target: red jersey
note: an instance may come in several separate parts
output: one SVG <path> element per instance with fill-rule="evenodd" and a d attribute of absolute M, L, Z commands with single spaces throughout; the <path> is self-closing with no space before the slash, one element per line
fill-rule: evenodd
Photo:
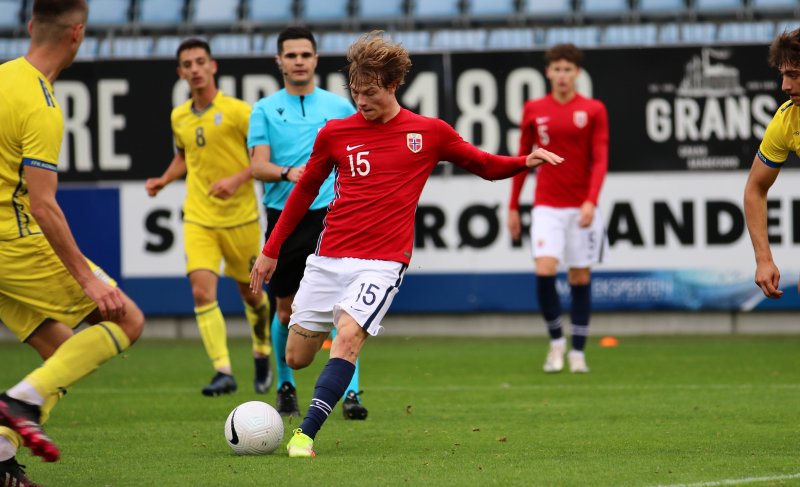
<path fill-rule="evenodd" d="M 571 100 L 563 104 L 554 99 L 552 94 L 527 102 L 524 107 L 519 148 L 519 154 L 529 154 L 534 145 L 548 150 L 565 158 L 559 168 L 546 164 L 538 167 L 534 204 L 562 208 L 579 207 L 587 200 L 597 205 L 599 195 L 608 167 L 608 120 L 606 108 L 601 101 L 584 97 L 577 93 Z M 519 209 L 519 198 L 527 173 L 522 173 L 513 178 L 510 202 L 510 209 Z"/>
<path fill-rule="evenodd" d="M 359 112 L 345 119 L 329 121 L 318 134 L 304 173 L 289 197 L 277 224 L 262 251 L 268 257 L 277 258 L 281 245 L 299 222 L 316 196 L 320 186 L 331 171 L 335 171 L 334 193 L 317 246 L 316 255 L 340 258 L 347 257 L 394 261 L 408 264 L 412 253 L 416 207 L 425 183 L 439 161 L 449 161 L 488 180 L 508 178 L 520 172 L 526 172 L 525 158 L 493 155 L 480 150 L 463 140 L 450 125 L 438 119 L 426 117 L 401 109 L 397 116 L 385 123 L 367 121 Z"/>

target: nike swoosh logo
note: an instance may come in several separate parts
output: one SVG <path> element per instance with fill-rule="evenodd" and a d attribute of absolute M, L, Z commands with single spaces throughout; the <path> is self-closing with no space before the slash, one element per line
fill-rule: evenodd
<path fill-rule="evenodd" d="M 232 437 L 230 441 L 231 444 L 236 445 L 239 443 L 239 438 L 235 429 L 235 414 L 236 410 L 235 409 L 233 413 L 231 416 L 231 429 Z"/>
<path fill-rule="evenodd" d="M 351 151 L 360 147 L 364 146 L 366 144 L 361 144 L 353 146 L 347 145 L 346 149 L 347 151 Z"/>

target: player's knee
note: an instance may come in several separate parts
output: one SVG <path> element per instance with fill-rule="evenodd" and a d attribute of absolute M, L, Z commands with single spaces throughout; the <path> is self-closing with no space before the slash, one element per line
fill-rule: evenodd
<path fill-rule="evenodd" d="M 281 324 L 285 326 L 289 325 L 291 314 L 291 310 L 289 309 L 280 309 L 280 307 L 277 311 L 278 318 Z"/>
<path fill-rule="evenodd" d="M 213 303 L 216 299 L 214 291 L 205 288 L 200 286 L 194 286 L 192 289 L 192 294 L 194 301 L 196 307 L 201 307 Z"/>
<path fill-rule="evenodd" d="M 136 304 L 131 301 L 128 304 L 125 316 L 118 324 L 126 334 L 132 345 L 141 335 L 144 328 L 145 318 L 143 313 Z"/>
<path fill-rule="evenodd" d="M 313 359 L 313 355 L 308 356 L 308 354 L 298 353 L 287 348 L 286 353 L 285 359 L 287 364 L 290 368 L 294 370 L 298 370 L 306 367 L 312 363 Z"/>

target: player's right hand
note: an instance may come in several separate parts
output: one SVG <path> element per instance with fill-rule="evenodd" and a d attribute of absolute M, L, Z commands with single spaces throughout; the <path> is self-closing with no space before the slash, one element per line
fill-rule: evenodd
<path fill-rule="evenodd" d="M 268 257 L 260 253 L 251 271 L 250 280 L 250 289 L 253 294 L 258 294 L 262 292 L 262 286 L 264 282 L 268 283 L 274 273 L 277 264 L 277 260 Z"/>
<path fill-rule="evenodd" d="M 521 231 L 521 223 L 519 210 L 515 209 L 510 209 L 508 215 L 507 226 L 513 241 L 520 241 Z"/>
<path fill-rule="evenodd" d="M 118 322 L 126 313 L 126 305 L 121 292 L 118 288 L 107 283 L 98 278 L 95 278 L 85 285 L 84 290 L 88 297 L 96 303 L 99 311 L 104 320 Z"/>
<path fill-rule="evenodd" d="M 757 264 L 755 278 L 755 282 L 761 289 L 765 296 L 771 299 L 779 299 L 783 293 L 783 291 L 779 289 L 780 273 L 775 263 L 771 261 Z"/>
<path fill-rule="evenodd" d="M 148 178 L 145 184 L 145 188 L 147 192 L 150 197 L 154 197 L 164 188 L 165 184 L 161 178 Z"/>

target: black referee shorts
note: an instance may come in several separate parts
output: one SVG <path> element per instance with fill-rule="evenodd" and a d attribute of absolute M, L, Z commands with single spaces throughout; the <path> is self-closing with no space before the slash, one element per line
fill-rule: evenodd
<path fill-rule="evenodd" d="M 281 247 L 276 269 L 269 283 L 269 287 L 273 295 L 281 298 L 293 295 L 298 291 L 299 285 L 304 273 L 306 260 L 309 255 L 315 252 L 319 236 L 323 228 L 323 221 L 327 213 L 327 208 L 315 210 L 309 210 Z M 276 225 L 282 210 L 267 208 L 267 230 L 265 236 L 267 240 Z"/>

